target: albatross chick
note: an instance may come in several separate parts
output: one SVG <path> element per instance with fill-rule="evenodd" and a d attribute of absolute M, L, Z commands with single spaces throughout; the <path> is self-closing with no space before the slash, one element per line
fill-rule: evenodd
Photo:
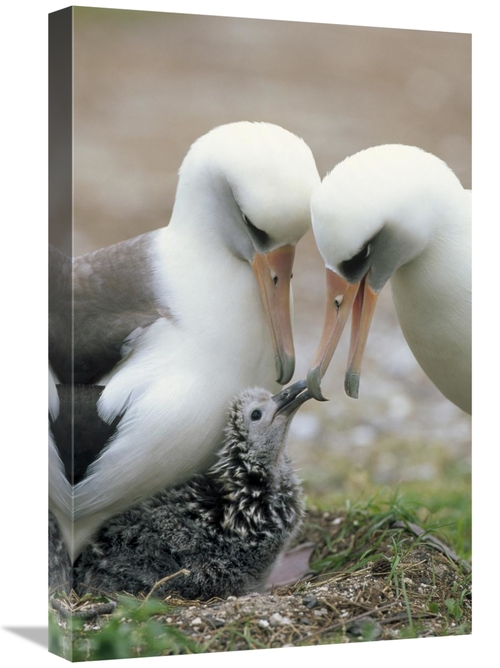
<path fill-rule="evenodd" d="M 265 389 L 247 389 L 240 393 L 230 406 L 224 441 L 215 462 L 205 474 L 197 474 L 188 482 L 162 492 L 108 521 L 79 556 L 72 570 L 55 521 L 51 517 L 50 585 L 74 589 L 78 593 L 101 591 L 107 593 L 125 591 L 135 595 L 149 592 L 161 580 L 184 569 L 189 571 L 189 575 L 181 573 L 156 588 L 154 593 L 161 596 L 173 591 L 190 600 L 242 594 L 263 589 L 267 577 L 280 554 L 298 531 L 303 513 L 303 503 L 300 484 L 285 450 L 285 442 L 292 417 L 300 406 L 311 397 L 301 380 L 274 396 Z"/>

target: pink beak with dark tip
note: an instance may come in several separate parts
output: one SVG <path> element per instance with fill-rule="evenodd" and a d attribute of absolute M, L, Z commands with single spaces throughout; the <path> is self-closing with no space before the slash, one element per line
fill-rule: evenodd
<path fill-rule="evenodd" d="M 345 378 L 345 392 L 352 398 L 358 398 L 360 372 L 362 359 L 378 295 L 369 285 L 367 279 L 367 273 L 359 283 L 351 284 L 336 274 L 331 269 L 326 269 L 326 277 L 327 291 L 325 317 L 321 338 L 315 355 L 307 376 L 307 387 L 312 396 L 319 401 L 327 401 L 321 391 L 321 381 L 330 363 L 339 341 L 351 310 L 353 314 L 348 367 Z"/>
<path fill-rule="evenodd" d="M 258 285 L 261 298 L 270 328 L 275 354 L 277 382 L 283 385 L 289 382 L 293 376 L 295 365 L 295 358 L 290 309 L 290 284 L 295 253 L 295 246 L 287 245 L 265 254 L 256 254 L 252 266 Z"/>

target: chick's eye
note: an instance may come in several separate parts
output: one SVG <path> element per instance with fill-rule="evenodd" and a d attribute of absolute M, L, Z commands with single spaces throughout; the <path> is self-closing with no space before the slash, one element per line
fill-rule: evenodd
<path fill-rule="evenodd" d="M 262 415 L 262 411 L 257 409 L 253 411 L 252 410 L 251 417 L 250 415 L 252 421 L 257 421 L 261 419 Z"/>

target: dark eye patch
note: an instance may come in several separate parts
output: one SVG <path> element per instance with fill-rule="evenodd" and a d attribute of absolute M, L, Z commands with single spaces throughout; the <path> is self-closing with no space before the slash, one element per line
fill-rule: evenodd
<path fill-rule="evenodd" d="M 364 273 L 363 269 L 370 254 L 370 243 L 367 243 L 358 253 L 348 260 L 341 263 L 340 268 L 346 280 L 358 278 L 360 273 Z"/>
<path fill-rule="evenodd" d="M 245 214 L 242 214 L 245 223 L 252 234 L 259 244 L 263 246 L 267 245 L 270 241 L 270 237 L 266 232 L 255 226 Z"/>

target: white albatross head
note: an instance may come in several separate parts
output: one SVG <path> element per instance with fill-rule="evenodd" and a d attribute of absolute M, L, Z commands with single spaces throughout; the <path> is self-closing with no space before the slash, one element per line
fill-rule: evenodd
<path fill-rule="evenodd" d="M 294 369 L 294 354 L 290 312 L 290 283 L 296 243 L 311 228 L 310 207 L 310 196 L 320 180 L 312 152 L 302 139 L 279 126 L 268 123 L 237 122 L 217 127 L 198 139 L 191 147 L 179 171 L 179 182 L 171 225 L 176 221 L 193 226 L 192 234 L 202 234 L 208 249 L 223 246 L 233 255 L 251 264 L 255 275 L 274 344 L 278 383 L 285 384 L 291 379 Z"/>
<path fill-rule="evenodd" d="M 326 266 L 327 302 L 322 336 L 308 375 L 308 388 L 316 399 L 323 400 L 320 385 L 337 345 L 351 309 L 353 313 L 349 360 L 344 389 L 350 397 L 357 398 L 361 363 L 378 295 L 391 276 L 402 266 L 418 258 L 443 226 L 459 217 L 465 191 L 454 173 L 442 160 L 417 147 L 401 145 L 383 145 L 364 150 L 340 162 L 324 179 L 311 198 L 312 224 L 316 242 Z"/>

